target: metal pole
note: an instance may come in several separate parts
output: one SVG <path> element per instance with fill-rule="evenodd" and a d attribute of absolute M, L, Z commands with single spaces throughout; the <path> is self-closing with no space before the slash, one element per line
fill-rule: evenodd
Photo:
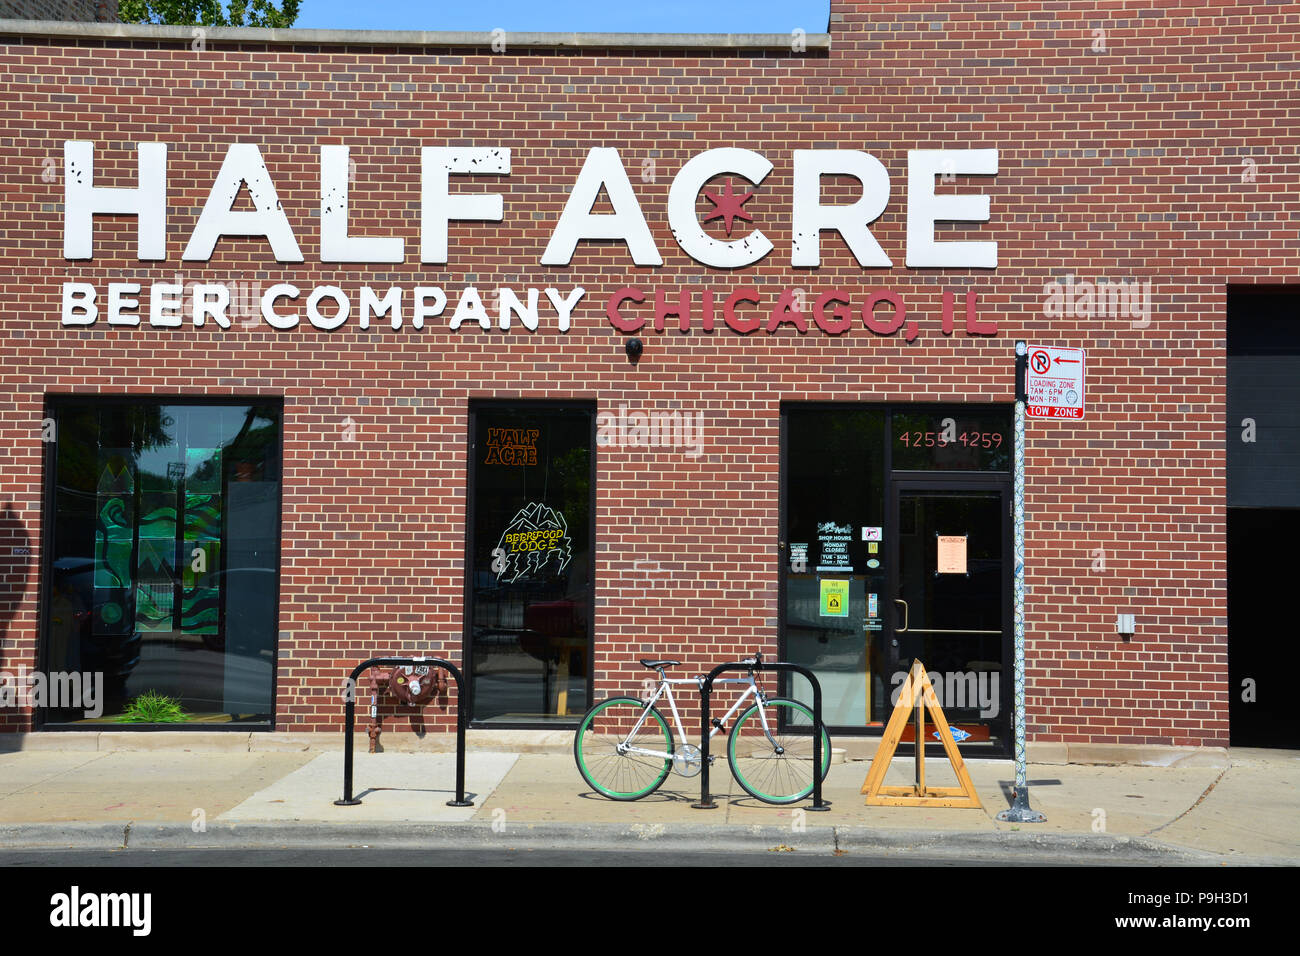
<path fill-rule="evenodd" d="M 915 790 L 918 795 L 925 796 L 924 757 L 924 702 L 923 695 L 918 687 L 915 695 L 914 706 L 914 731 L 915 751 L 914 770 Z"/>
<path fill-rule="evenodd" d="M 1045 822 L 1045 815 L 1029 806 L 1025 732 L 1024 589 L 1024 563 L 1025 407 L 1027 396 L 1025 379 L 1028 360 L 1026 342 L 1016 341 L 1016 397 L 1014 419 L 1013 511 L 1014 667 L 1014 732 L 1015 782 L 1013 805 L 996 816 L 1000 822 Z"/>
<path fill-rule="evenodd" d="M 344 760 L 344 790 L 342 799 L 334 801 L 336 806 L 352 806 L 360 804 L 361 800 L 353 798 L 353 744 L 356 679 L 362 669 L 360 667 L 350 676 L 345 703 L 345 737 Z"/>
<path fill-rule="evenodd" d="M 725 669 L 727 665 L 716 668 L 706 677 L 701 685 L 701 743 L 700 747 L 702 764 L 701 771 L 701 796 L 699 802 L 690 805 L 695 809 L 716 809 L 718 805 L 713 800 L 709 790 L 710 760 L 710 698 L 713 681 L 716 674 Z"/>
<path fill-rule="evenodd" d="M 456 763 L 456 799 L 446 801 L 446 805 L 452 807 L 466 807 L 473 806 L 473 802 L 467 799 L 465 793 L 465 728 L 469 707 L 466 698 L 468 691 L 463 682 L 460 670 L 448 662 L 440 662 L 448 672 L 452 674 L 457 690 L 457 740 Z"/>
<path fill-rule="evenodd" d="M 820 684 L 812 671 L 798 666 L 795 671 L 805 675 L 812 687 L 814 707 L 813 746 L 814 759 L 813 772 L 814 777 L 813 804 L 806 809 L 813 811 L 828 811 L 831 803 L 822 798 L 822 778 L 820 768 L 823 757 L 829 758 L 822 750 L 821 691 Z"/>

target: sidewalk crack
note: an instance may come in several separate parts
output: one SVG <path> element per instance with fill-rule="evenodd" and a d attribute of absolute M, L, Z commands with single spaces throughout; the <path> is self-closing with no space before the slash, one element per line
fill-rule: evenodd
<path fill-rule="evenodd" d="M 1194 803 L 1176 817 L 1146 832 L 1144 836 L 1150 836 L 1176 823 L 1199 806 L 1213 790 L 1232 767 L 1230 758 L 1228 765 L 1206 788 Z"/>
<path fill-rule="evenodd" d="M 53 772 L 46 776 L 11 791 L 0 794 L 0 796 L 9 797 L 19 795 L 40 787 L 56 779 L 66 775 L 76 773 L 83 770 L 91 764 L 107 757 L 110 753 L 104 752 L 99 752 L 80 763 Z"/>

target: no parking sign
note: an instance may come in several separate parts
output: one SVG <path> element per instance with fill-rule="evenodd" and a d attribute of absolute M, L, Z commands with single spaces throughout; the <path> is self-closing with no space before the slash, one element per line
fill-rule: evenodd
<path fill-rule="evenodd" d="M 1080 420 L 1084 418 L 1084 390 L 1086 355 L 1085 350 L 1052 346 L 1030 346 L 1028 348 L 1028 361 L 1025 386 L 1026 396 L 1026 417 Z"/>

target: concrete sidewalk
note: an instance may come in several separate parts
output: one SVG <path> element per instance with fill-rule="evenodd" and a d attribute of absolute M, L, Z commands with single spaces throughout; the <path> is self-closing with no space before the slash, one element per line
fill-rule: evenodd
<path fill-rule="evenodd" d="M 1031 803 L 1048 815 L 1046 824 L 1016 825 L 997 822 L 994 815 L 1009 804 L 1014 769 L 1010 760 L 972 760 L 967 763 L 984 809 L 866 808 L 859 791 L 871 761 L 854 759 L 833 766 L 823 788 L 830 811 L 809 812 L 810 800 L 793 808 L 762 804 L 738 788 L 722 759 L 714 764 L 710 784 L 718 809 L 696 810 L 701 780 L 671 775 L 660 790 L 639 802 L 620 803 L 592 794 L 568 753 L 470 752 L 466 765 L 471 808 L 447 808 L 454 786 L 454 755 L 441 753 L 356 754 L 354 793 L 364 801 L 358 807 L 333 806 L 343 789 L 341 752 L 25 751 L 0 754 L 0 838 L 5 846 L 190 846 L 249 844 L 299 845 L 409 840 L 413 824 L 449 839 L 599 846 L 626 841 L 672 845 L 675 841 L 771 843 L 793 847 L 868 845 L 915 850 L 919 847 L 987 847 L 991 852 L 1056 846 L 1163 862 L 1300 864 L 1300 752 L 1230 750 L 1224 766 L 1181 767 L 1030 765 Z M 927 759 L 927 782 L 937 786 L 955 783 L 945 760 Z M 891 783 L 910 783 L 911 758 L 896 757 L 886 779 Z"/>

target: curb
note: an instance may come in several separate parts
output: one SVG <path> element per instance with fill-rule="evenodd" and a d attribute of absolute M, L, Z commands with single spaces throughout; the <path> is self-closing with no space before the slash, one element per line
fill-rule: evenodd
<path fill-rule="evenodd" d="M 13 849 L 48 849 L 135 850 L 294 848 L 342 849 L 352 847 L 412 847 L 413 838 L 446 849 L 551 849 L 576 846 L 592 852 L 637 850 L 672 851 L 787 849 L 827 853 L 858 850 L 926 856 L 999 852 L 1020 854 L 1029 860 L 1065 851 L 1098 859 L 1121 857 L 1145 864 L 1201 864 L 1219 857 L 1140 838 L 1101 835 L 1024 833 L 1020 831 L 963 832 L 918 830 L 881 830 L 853 826 L 813 827 L 798 833 L 787 826 L 683 824 L 600 824 L 518 823 L 496 831 L 490 821 L 452 824 L 367 824 L 291 823 L 213 824 L 196 834 L 187 823 L 22 824 L 0 826 L 0 845 Z"/>

